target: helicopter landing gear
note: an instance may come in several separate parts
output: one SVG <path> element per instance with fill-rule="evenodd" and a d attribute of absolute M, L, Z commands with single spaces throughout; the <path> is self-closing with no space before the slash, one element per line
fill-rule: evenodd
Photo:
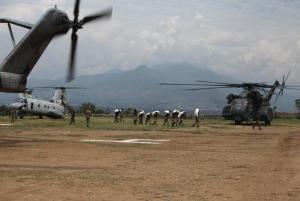
<path fill-rule="evenodd" d="M 43 116 L 39 116 L 39 119 L 43 119 Z"/>
<path fill-rule="evenodd" d="M 235 125 L 241 125 L 241 121 L 239 120 L 235 120 Z"/>
<path fill-rule="evenodd" d="M 271 122 L 269 121 L 265 121 L 265 126 L 270 126 L 271 124 Z"/>

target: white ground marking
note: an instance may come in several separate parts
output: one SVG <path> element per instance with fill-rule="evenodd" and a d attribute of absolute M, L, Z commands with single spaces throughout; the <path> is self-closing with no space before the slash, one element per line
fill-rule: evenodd
<path fill-rule="evenodd" d="M 138 144 L 161 144 L 161 142 L 169 142 L 170 140 L 161 139 L 157 140 L 151 139 L 136 139 L 120 140 L 104 140 L 106 139 L 100 140 L 98 140 L 94 139 L 96 140 L 90 139 L 92 140 L 79 140 L 82 142 L 95 142 L 112 143 L 121 143 Z"/>
<path fill-rule="evenodd" d="M 11 126 L 13 124 L 0 124 L 0 126 Z"/>

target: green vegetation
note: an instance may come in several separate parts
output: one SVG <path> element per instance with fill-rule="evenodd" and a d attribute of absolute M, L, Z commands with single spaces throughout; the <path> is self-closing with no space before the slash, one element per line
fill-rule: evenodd
<path fill-rule="evenodd" d="M 26 130 L 30 130 L 42 128 L 47 128 L 70 129 L 79 129 L 102 130 L 121 130 L 144 131 L 158 131 L 162 130 L 167 131 L 179 131 L 183 132 L 188 129 L 190 130 L 193 120 L 189 119 L 185 119 L 183 127 L 179 127 L 163 126 L 162 124 L 163 120 L 160 118 L 158 126 L 148 125 L 134 125 L 131 118 L 125 118 L 125 123 L 113 123 L 113 116 L 101 117 L 92 117 L 91 119 L 90 128 L 86 128 L 86 122 L 84 116 L 76 116 L 76 125 L 69 125 L 69 116 L 65 119 L 52 119 L 46 118 L 42 119 L 38 119 L 38 117 L 33 117 L 29 116 L 22 120 L 18 120 L 11 126 L 2 126 L 1 129 L 3 131 L 7 129 Z M 230 121 L 226 121 L 221 119 L 205 119 L 200 122 L 200 128 L 194 128 L 193 132 L 198 133 L 204 129 L 210 129 L 208 128 L 219 129 L 223 129 L 227 127 L 230 127 L 234 124 Z M 290 119 L 277 119 L 272 122 L 272 125 L 281 126 L 288 126 L 292 124 L 300 124 L 300 120 L 295 118 Z M 6 124 L 11 122 L 8 116 L 0 117 L 0 124 Z"/>
<path fill-rule="evenodd" d="M 1 106 L 0 107 L 0 116 L 4 116 L 9 114 L 9 108 L 7 106 L 3 105 Z"/>

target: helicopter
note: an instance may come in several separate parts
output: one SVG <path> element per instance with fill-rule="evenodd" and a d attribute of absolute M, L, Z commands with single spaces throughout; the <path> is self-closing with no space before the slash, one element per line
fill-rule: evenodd
<path fill-rule="evenodd" d="M 22 119 L 24 114 L 29 114 L 39 116 L 40 120 L 44 116 L 51 118 L 58 119 L 64 118 L 64 116 L 67 112 L 71 113 L 71 112 L 75 111 L 74 109 L 69 103 L 66 99 L 66 89 L 82 89 L 84 88 L 76 87 L 36 87 L 36 89 L 55 89 L 55 91 L 53 97 L 49 100 L 38 98 L 32 96 L 33 89 L 29 90 L 27 90 L 23 93 L 19 93 L 19 98 L 17 98 L 17 102 L 10 104 L 9 107 L 18 110 L 19 114 Z"/>
<path fill-rule="evenodd" d="M 85 24 L 98 20 L 111 18 L 112 12 L 112 8 L 109 8 L 85 17 L 81 20 L 78 19 L 79 15 L 80 0 L 75 0 L 75 4 L 73 13 L 74 17 L 73 21 L 69 19 L 68 15 L 64 11 L 60 10 L 55 7 L 50 9 L 34 24 L 29 23 L 7 18 L 0 18 L 0 23 L 7 23 L 12 42 L 14 47 L 12 50 L 0 65 L 0 92 L 17 93 L 22 92 L 26 90 L 27 78 L 33 68 L 49 44 L 55 36 L 66 34 L 72 28 L 71 41 L 71 48 L 68 69 L 67 83 L 74 79 L 75 63 L 78 36 L 77 35 L 77 30 L 82 29 Z M 11 25 L 12 24 L 29 30 L 17 45 L 16 43 Z"/>
<path fill-rule="evenodd" d="M 200 80 L 196 81 L 197 83 L 186 84 L 174 83 L 158 83 L 161 85 L 189 86 L 199 86 L 198 88 L 194 88 L 184 89 L 191 91 L 208 90 L 219 89 L 238 88 L 242 88 L 242 92 L 239 94 L 230 94 L 226 97 L 227 99 L 227 103 L 222 112 L 222 117 L 227 120 L 232 120 L 236 125 L 240 125 L 244 121 L 248 122 L 256 120 L 256 115 L 259 115 L 259 119 L 264 122 L 266 126 L 270 126 L 273 119 L 274 108 L 270 104 L 272 98 L 277 88 L 279 91 L 274 102 L 275 105 L 279 97 L 283 95 L 283 89 L 299 90 L 298 86 L 293 85 L 287 86 L 286 83 L 287 80 L 290 75 L 291 70 L 286 77 L 284 74 L 281 85 L 277 79 L 273 84 L 268 84 L 264 82 L 260 82 L 256 83 L 252 82 L 239 83 L 235 83 L 217 82 Z"/>

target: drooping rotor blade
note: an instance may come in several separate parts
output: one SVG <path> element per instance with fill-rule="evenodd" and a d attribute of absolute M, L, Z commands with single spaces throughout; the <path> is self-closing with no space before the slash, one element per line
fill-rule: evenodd
<path fill-rule="evenodd" d="M 32 89 L 86 89 L 88 88 L 80 87 L 71 87 L 57 86 L 48 86 L 44 87 L 32 87 Z"/>
<path fill-rule="evenodd" d="M 159 83 L 159 85 L 175 86 L 203 86 L 203 84 L 191 83 Z M 206 86 L 205 84 L 204 86 Z M 211 86 L 210 84 L 209 86 Z"/>
<path fill-rule="evenodd" d="M 105 19 L 110 19 L 112 15 L 112 9 L 113 11 L 112 7 L 107 9 L 106 9 L 99 12 L 85 17 L 79 22 L 81 26 L 85 24 L 96 20 Z"/>
<path fill-rule="evenodd" d="M 300 85 L 287 85 L 285 86 L 286 88 L 291 87 L 300 87 Z"/>
<path fill-rule="evenodd" d="M 300 88 L 288 87 L 287 87 L 284 89 L 291 90 L 300 90 Z"/>
<path fill-rule="evenodd" d="M 80 0 L 76 0 L 75 3 L 74 10 L 73 14 L 74 12 L 74 21 L 77 22 L 78 22 L 79 12 Z"/>
<path fill-rule="evenodd" d="M 231 83 L 219 82 L 210 81 L 200 80 L 196 80 L 196 82 L 205 83 L 215 84 L 228 85 L 229 84 L 230 85 L 235 83 Z"/>
<path fill-rule="evenodd" d="M 215 84 L 211 83 L 213 84 L 207 83 L 159 83 L 159 85 L 176 86 L 199 86 L 216 87 L 223 87 L 236 88 L 245 87 L 244 84 Z"/>
<path fill-rule="evenodd" d="M 69 82 L 73 80 L 74 79 L 75 71 L 75 60 L 77 47 L 77 43 L 78 37 L 75 31 L 73 30 L 71 38 L 71 50 L 69 64 L 68 73 L 67 82 Z"/>
<path fill-rule="evenodd" d="M 183 90 L 192 91 L 207 90 L 221 89 L 234 88 L 236 87 L 204 87 L 202 88 L 195 88 L 185 89 Z"/>

